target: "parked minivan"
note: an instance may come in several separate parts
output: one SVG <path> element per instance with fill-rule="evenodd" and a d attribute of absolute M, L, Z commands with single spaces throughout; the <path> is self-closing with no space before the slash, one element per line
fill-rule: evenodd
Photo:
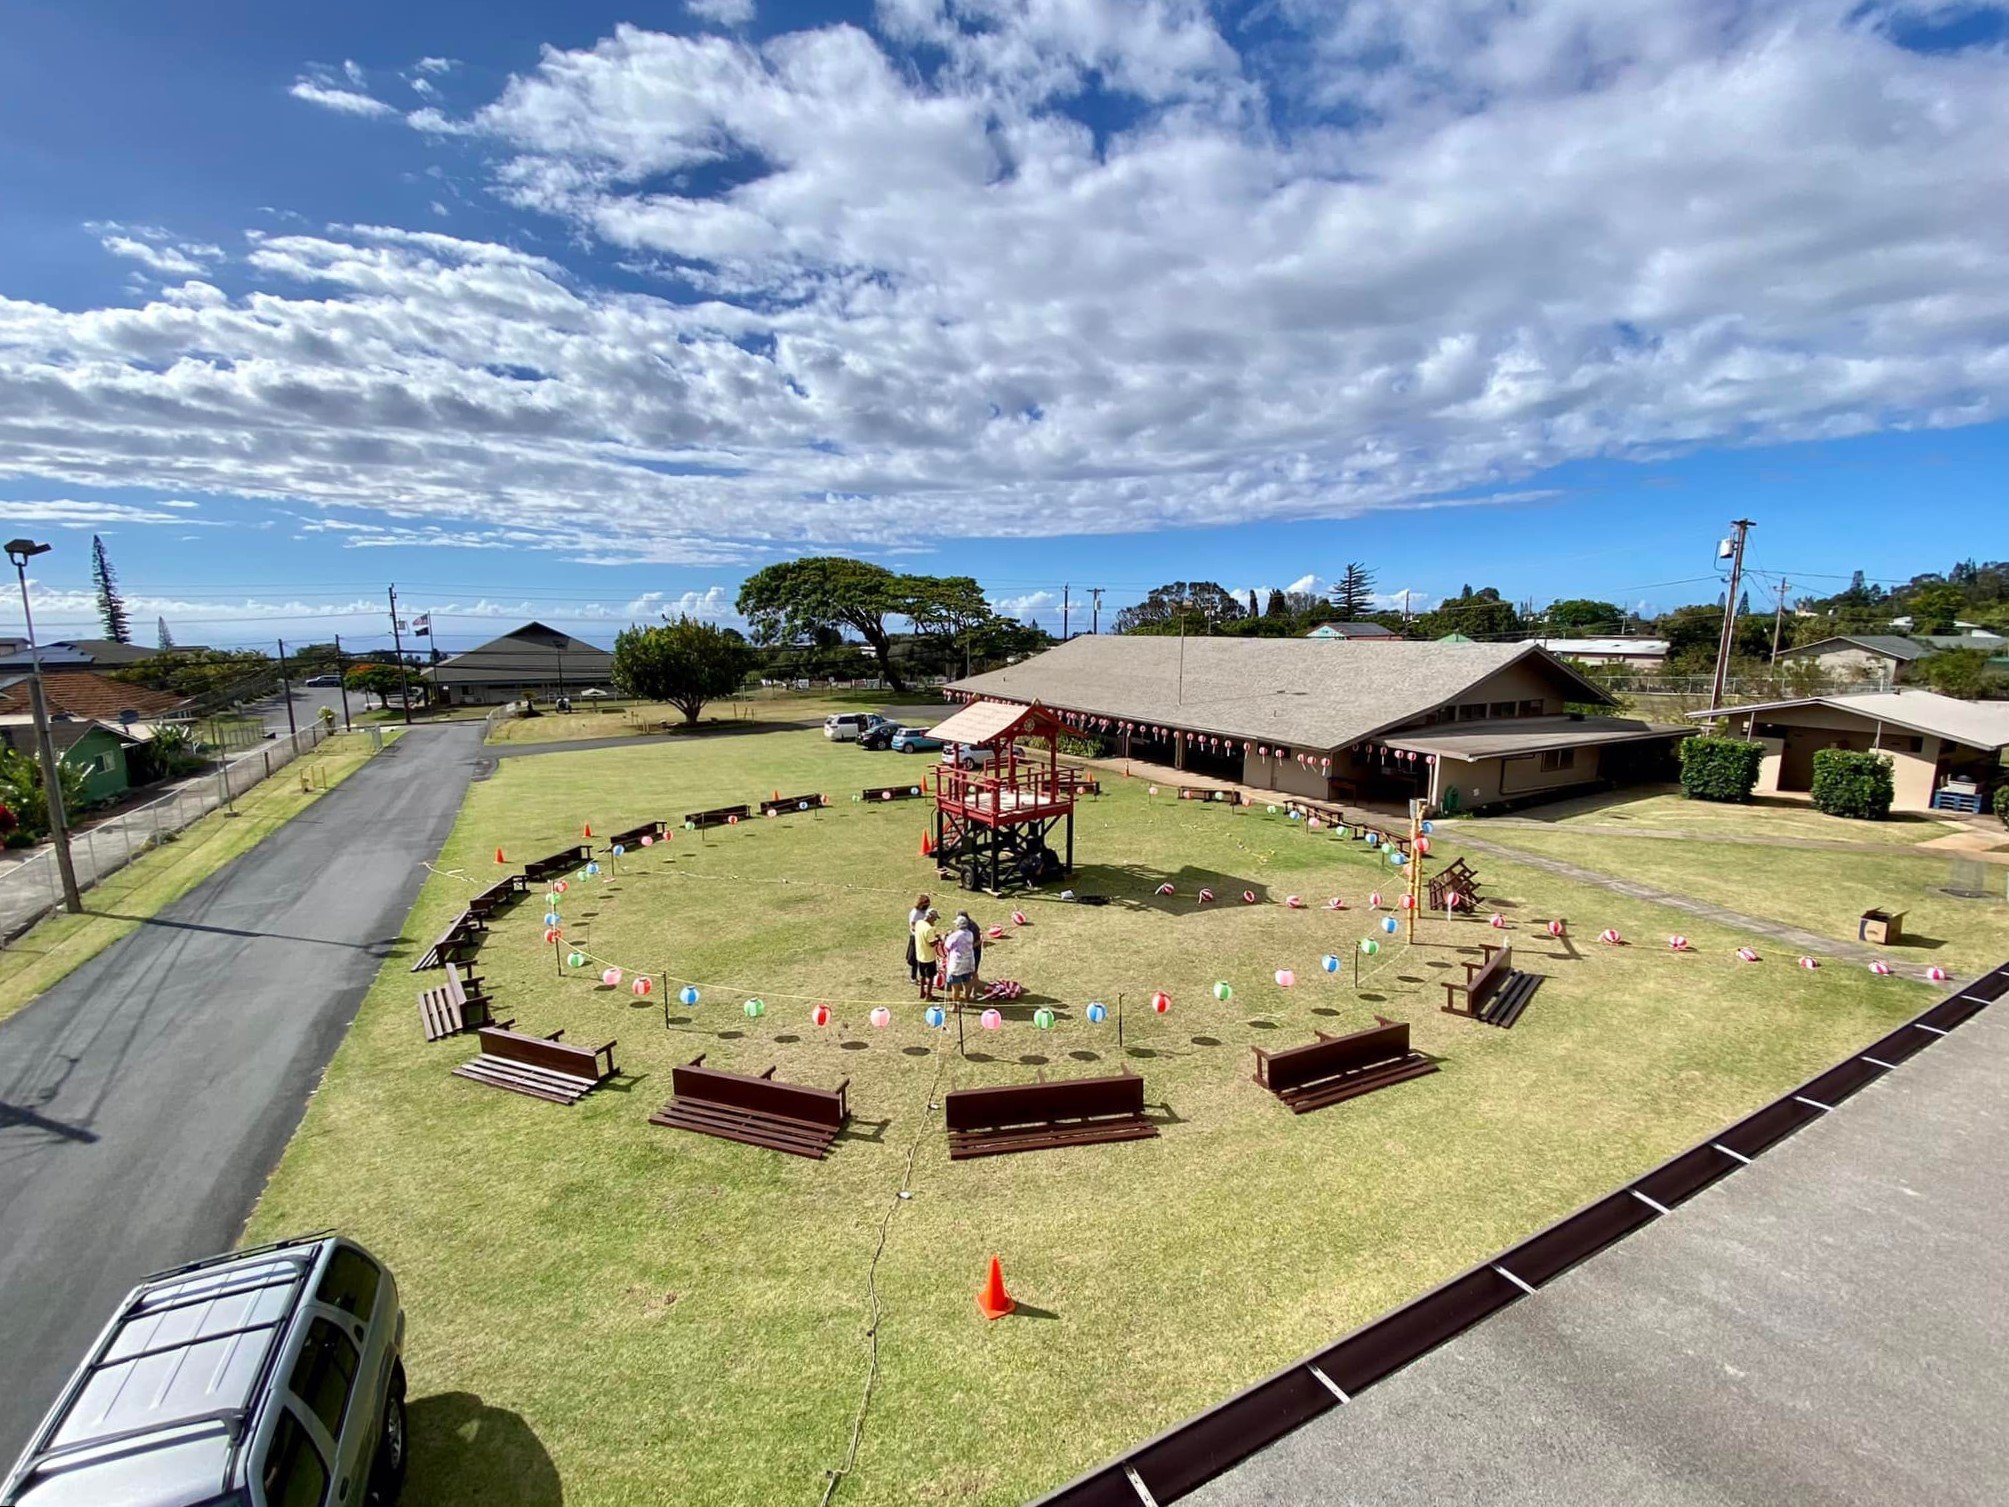
<path fill-rule="evenodd" d="M 392 1274 L 359 1245 L 325 1232 L 191 1263 L 150 1277 L 127 1297 L 52 1407 L 0 1488 L 0 1507 L 385 1507 L 397 1499 L 408 1463 L 402 1356 L 404 1316 Z"/>
<path fill-rule="evenodd" d="M 823 729 L 825 738 L 834 741 L 855 741 L 869 728 L 885 720 L 874 713 L 834 714 L 826 718 Z"/>

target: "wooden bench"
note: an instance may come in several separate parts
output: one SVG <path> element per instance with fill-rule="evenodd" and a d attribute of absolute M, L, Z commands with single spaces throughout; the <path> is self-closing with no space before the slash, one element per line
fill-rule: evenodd
<path fill-rule="evenodd" d="M 1144 1117 L 1144 1078 L 1126 1073 L 1105 1077 L 957 1090 L 945 1095 L 944 1110 L 952 1160 L 1097 1143 L 1158 1137 L 1158 1128 Z"/>
<path fill-rule="evenodd" d="M 898 800 L 916 798 L 923 794 L 923 786 L 918 784 L 868 788 L 861 791 L 862 798 L 865 802 Z"/>
<path fill-rule="evenodd" d="M 454 1068 L 453 1074 L 495 1087 L 561 1104 L 575 1104 L 614 1073 L 613 1040 L 593 1049 L 564 1043 L 562 1030 L 545 1037 L 535 1037 L 493 1024 L 479 1028 L 480 1055 Z"/>
<path fill-rule="evenodd" d="M 467 905 L 467 911 L 483 922 L 527 892 L 528 887 L 522 874 L 511 874 L 471 897 Z"/>
<path fill-rule="evenodd" d="M 1470 869 L 1462 855 L 1427 881 L 1429 909 L 1446 910 L 1446 897 L 1455 893 L 1459 898 L 1457 909 L 1469 911 L 1474 907 L 1479 896 L 1480 880 Z"/>
<path fill-rule="evenodd" d="M 823 1159 L 848 1122 L 847 1079 L 831 1090 L 774 1081 L 772 1067 L 756 1077 L 703 1067 L 703 1053 L 694 1059 L 672 1069 L 673 1098 L 649 1117 L 649 1123 L 722 1138 L 815 1159 Z"/>
<path fill-rule="evenodd" d="M 794 813 L 801 809 L 817 810 L 825 805 L 825 796 L 813 793 L 797 796 L 762 800 L 759 804 L 759 811 L 762 816 Z"/>
<path fill-rule="evenodd" d="M 468 908 L 462 911 L 427 949 L 417 958 L 410 971 L 417 972 L 445 966 L 450 963 L 464 963 L 470 961 L 478 951 L 487 928 L 485 921 Z"/>
<path fill-rule="evenodd" d="M 591 845 L 579 844 L 526 864 L 522 875 L 527 885 L 546 882 L 551 879 L 567 876 L 590 860 L 592 853 Z"/>
<path fill-rule="evenodd" d="M 667 833 L 667 823 L 661 820 L 655 820 L 613 835 L 607 841 L 606 851 L 610 852 L 617 846 L 628 850 L 639 846 L 643 838 L 660 839 Z"/>
<path fill-rule="evenodd" d="M 1232 803 L 1237 799 L 1236 792 L 1229 790 L 1218 790 L 1209 788 L 1182 786 L 1177 789 L 1179 800 L 1214 801 Z"/>
<path fill-rule="evenodd" d="M 686 814 L 683 819 L 687 826 L 703 829 L 750 818 L 750 808 L 743 804 Z"/>
<path fill-rule="evenodd" d="M 1252 1047 L 1256 1057 L 1255 1081 L 1301 1115 L 1400 1082 L 1437 1072 L 1437 1062 L 1410 1047 L 1408 1024 L 1376 1017 L 1377 1026 L 1343 1036 L 1331 1036 L 1318 1031 L 1314 1043 L 1276 1051 Z"/>
<path fill-rule="evenodd" d="M 1463 984 L 1447 982 L 1444 1012 L 1466 1016 L 1502 1028 L 1511 1028 L 1520 1017 L 1541 982 L 1541 976 L 1515 971 L 1512 966 L 1512 946 L 1483 946 L 1481 963 L 1465 962 L 1466 979 Z"/>
<path fill-rule="evenodd" d="M 481 979 L 470 971 L 464 974 L 455 964 L 447 963 L 445 983 L 418 992 L 418 1008 L 425 1039 L 431 1042 L 486 1025 L 497 1024 L 508 1026 L 509 1022 L 492 1022 L 489 1003 Z"/>

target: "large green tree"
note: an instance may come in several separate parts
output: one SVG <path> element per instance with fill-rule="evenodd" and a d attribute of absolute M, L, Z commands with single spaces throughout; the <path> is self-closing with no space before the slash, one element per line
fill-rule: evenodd
<path fill-rule="evenodd" d="M 96 602 L 105 637 L 114 642 L 125 644 L 130 642 L 130 627 L 128 613 L 117 587 L 116 574 L 101 536 L 92 535 L 92 578 L 96 596 Z"/>
<path fill-rule="evenodd" d="M 918 635 L 930 641 L 941 668 L 950 673 L 966 673 L 976 649 L 975 638 L 996 616 L 976 580 L 968 576 L 910 576 L 903 578 L 907 613 Z"/>
<path fill-rule="evenodd" d="M 737 597 L 737 610 L 748 620 L 762 645 L 796 644 L 811 640 L 821 630 L 854 631 L 871 650 L 888 685 L 897 693 L 907 689 L 890 661 L 891 636 L 886 619 L 906 614 L 911 604 L 908 579 L 873 563 L 841 557 L 809 557 L 771 565 L 746 578 Z"/>
<path fill-rule="evenodd" d="M 1591 636 L 1610 636 L 1619 634 L 1626 624 L 1627 614 L 1617 604 L 1593 599 L 1566 599 L 1552 603 L 1541 616 L 1548 635 L 1562 637 Z"/>
<path fill-rule="evenodd" d="M 1342 621 L 1359 621 L 1373 610 L 1375 575 L 1363 562 L 1349 562 L 1343 568 L 1340 578 L 1331 589 L 1330 594 L 1336 614 Z"/>
<path fill-rule="evenodd" d="M 758 659 L 754 649 L 735 631 L 687 617 L 681 617 L 662 626 L 632 628 L 617 634 L 613 647 L 612 676 L 615 687 L 628 696 L 674 704 L 684 715 L 688 724 L 696 724 L 705 704 L 736 692 Z"/>
<path fill-rule="evenodd" d="M 1115 623 L 1119 633 L 1204 633 L 1219 625 L 1240 620 L 1244 615 L 1242 600 L 1213 581 L 1176 581 L 1153 588 L 1142 602 L 1120 610 Z"/>

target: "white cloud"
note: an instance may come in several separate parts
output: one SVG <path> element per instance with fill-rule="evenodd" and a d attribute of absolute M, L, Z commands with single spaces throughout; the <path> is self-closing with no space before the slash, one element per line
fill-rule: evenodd
<path fill-rule="evenodd" d="M 187 515 L 187 510 L 197 509 L 198 504 L 189 500 L 175 499 L 140 505 L 66 499 L 27 500 L 9 499 L 0 502 L 0 514 L 4 514 L 10 525 L 33 524 L 80 529 L 102 529 L 121 524 L 161 524 L 219 526 Z"/>
<path fill-rule="evenodd" d="M 1061 595 L 1045 589 L 1026 593 L 990 597 L 990 604 L 1000 615 L 1018 620 L 1029 617 L 1039 620 L 1049 617 L 1058 619 L 1061 612 Z M 1087 602 L 1076 603 L 1086 621 Z"/>
<path fill-rule="evenodd" d="M 1307 594 L 1317 596 L 1326 595 L 1330 584 L 1314 573 L 1308 573 L 1282 588 L 1288 594 Z"/>
<path fill-rule="evenodd" d="M 427 56 L 419 58 L 414 66 L 417 71 L 425 74 L 438 75 L 449 72 L 458 65 L 458 60 L 439 56 Z"/>
<path fill-rule="evenodd" d="M 674 595 L 657 592 L 644 593 L 626 604 L 625 614 L 628 618 L 651 623 L 663 618 L 689 617 L 710 622 L 737 622 L 743 620 L 736 607 L 736 590 L 722 585 L 713 585 L 700 590 L 693 590 Z"/>
<path fill-rule="evenodd" d="M 361 117 L 378 117 L 396 114 L 393 107 L 365 92 L 303 75 L 293 83 L 288 92 L 294 98 L 338 112 Z"/>
<path fill-rule="evenodd" d="M 112 254 L 138 261 L 157 273 L 177 275 L 193 275 L 207 273 L 210 262 L 221 257 L 221 248 L 205 244 L 159 245 L 121 235 L 101 236 L 101 245 Z"/>
<path fill-rule="evenodd" d="M 2009 295 L 1994 272 L 2009 256 L 2008 61 L 1994 48 L 1928 55 L 1898 45 L 1878 14 L 1821 0 L 1670 7 L 1626 0 L 1428 7 L 1282 0 L 1263 33 L 1218 25 L 1201 0 L 881 0 L 874 31 L 839 25 L 752 40 L 621 28 L 591 47 L 553 48 L 470 116 L 428 105 L 406 117 L 420 132 L 469 135 L 493 154 L 493 187 L 551 255 L 384 226 L 255 235 L 235 298 L 196 283 L 136 306 L 71 310 L 0 298 L 0 470 L 75 492 L 135 486 L 271 498 L 369 516 L 373 541 L 548 550 L 587 560 L 735 565 L 809 547 L 885 550 L 959 536 L 1106 533 L 1535 500 L 1524 478 L 1560 462 L 1993 420 L 2009 405 Z M 356 114 L 390 113 L 338 69 L 300 77 Z M 659 282 L 660 296 L 598 278 L 602 256 Z M 1085 92 L 1099 98 L 1100 132 L 1069 112 Z"/>
<path fill-rule="evenodd" d="M 685 0 L 685 10 L 693 16 L 722 26 L 735 27 L 745 26 L 751 22 L 755 13 L 754 0 Z"/>
<path fill-rule="evenodd" d="M 359 90 L 367 88 L 367 80 L 363 69 L 354 60 L 345 60 L 342 65 L 342 73 L 349 83 Z"/>

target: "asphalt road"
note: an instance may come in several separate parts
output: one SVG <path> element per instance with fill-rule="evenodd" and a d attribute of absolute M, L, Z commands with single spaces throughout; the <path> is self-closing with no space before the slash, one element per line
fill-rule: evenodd
<path fill-rule="evenodd" d="M 231 1246 L 403 921 L 453 821 L 480 750 L 478 724 L 417 728 L 283 828 L 0 1025 L 0 1375 L 0 1465 L 10 1462 L 121 1296 L 146 1273 Z"/>

